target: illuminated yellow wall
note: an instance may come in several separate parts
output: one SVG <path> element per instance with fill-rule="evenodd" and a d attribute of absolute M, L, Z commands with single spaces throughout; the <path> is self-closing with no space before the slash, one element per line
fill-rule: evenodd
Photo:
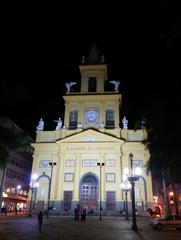
<path fill-rule="evenodd" d="M 64 195 L 64 191 L 73 191 L 72 202 L 72 209 L 80 200 L 80 185 L 82 177 L 89 173 L 94 174 L 100 181 L 100 169 L 97 165 L 91 166 L 84 166 L 90 162 L 85 162 L 91 160 L 93 164 L 100 162 L 106 163 L 102 168 L 102 200 L 106 209 L 106 191 L 114 191 L 116 198 L 116 207 L 115 211 L 119 212 L 122 206 L 124 199 L 124 195 L 121 189 L 121 184 L 123 181 L 123 172 L 126 167 L 130 168 L 129 156 L 130 152 L 134 155 L 133 160 L 141 162 L 142 171 L 140 180 L 136 184 L 135 189 L 136 199 L 138 206 L 143 202 L 145 207 L 153 203 L 152 194 L 152 185 L 151 176 L 146 174 L 146 170 L 145 166 L 149 158 L 149 154 L 148 150 L 143 143 L 147 138 L 147 133 L 145 129 L 138 130 L 122 129 L 122 125 L 119 118 L 122 95 L 115 92 L 104 92 L 104 83 L 107 79 L 107 68 L 105 64 L 99 65 L 88 65 L 80 66 L 81 78 L 81 93 L 70 93 L 64 96 L 65 104 L 64 127 L 59 131 L 37 131 L 36 143 L 32 145 L 35 149 L 32 173 L 37 173 L 39 177 L 45 175 L 50 177 L 51 173 L 51 168 L 45 162 L 56 162 L 57 164 L 53 169 L 51 193 L 50 200 L 55 202 L 57 212 L 61 212 Z M 99 121 L 94 124 L 85 124 L 85 110 L 91 108 L 99 109 Z M 113 129 L 107 129 L 100 124 L 106 122 L 105 113 L 107 109 L 112 109 L 115 114 L 115 125 Z M 69 115 L 72 110 L 78 110 L 78 124 L 81 124 L 81 127 L 74 130 L 69 130 Z M 94 93 L 88 93 L 88 79 L 92 76 L 97 78 L 97 91 Z M 42 180 L 42 189 L 37 191 L 36 201 L 42 201 L 43 197 L 43 189 L 46 184 L 41 178 L 40 185 Z"/>

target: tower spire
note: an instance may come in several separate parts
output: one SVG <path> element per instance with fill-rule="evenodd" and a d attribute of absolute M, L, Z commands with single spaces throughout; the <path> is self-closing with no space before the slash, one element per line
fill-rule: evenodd
<path fill-rule="evenodd" d="M 94 43 L 91 48 L 89 54 L 87 62 L 93 64 L 91 63 L 96 64 L 100 63 L 100 56 L 97 45 Z"/>

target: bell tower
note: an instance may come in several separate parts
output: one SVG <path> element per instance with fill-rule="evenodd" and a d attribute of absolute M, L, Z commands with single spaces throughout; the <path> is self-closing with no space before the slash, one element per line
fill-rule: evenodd
<path fill-rule="evenodd" d="M 79 67 L 81 75 L 81 93 L 93 93 L 100 92 L 98 93 L 104 92 L 104 88 L 105 82 L 107 79 L 107 67 L 105 63 L 104 57 L 103 55 L 100 57 L 98 50 L 96 46 L 97 45 L 93 45 L 90 51 L 89 56 L 87 60 L 86 61 L 84 56 L 83 55 L 81 64 Z"/>
<path fill-rule="evenodd" d="M 108 131 L 105 129 L 109 129 L 109 134 L 120 136 L 120 126 L 119 113 L 121 102 L 121 94 L 117 91 L 105 91 L 104 87 L 108 77 L 107 74 L 107 66 L 105 62 L 104 55 L 100 56 L 96 45 L 93 45 L 91 49 L 87 58 L 82 57 L 81 65 L 79 65 L 81 80 L 80 92 L 73 92 L 69 91 L 64 97 L 65 103 L 65 115 L 64 120 L 65 128 L 69 130 L 84 129 L 91 128 L 95 128 L 102 131 Z"/>

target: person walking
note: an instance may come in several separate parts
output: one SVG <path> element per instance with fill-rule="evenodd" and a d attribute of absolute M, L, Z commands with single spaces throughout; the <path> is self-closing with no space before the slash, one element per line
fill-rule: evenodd
<path fill-rule="evenodd" d="M 19 214 L 18 213 L 18 210 L 16 205 L 15 207 L 15 215 Z"/>
<path fill-rule="evenodd" d="M 77 218 L 77 211 L 78 211 L 76 207 L 74 210 L 74 219 L 76 222 Z"/>
<path fill-rule="evenodd" d="M 83 219 L 85 222 L 86 218 L 86 208 L 83 208 Z"/>
<path fill-rule="evenodd" d="M 4 208 L 4 214 L 6 217 L 8 208 L 6 205 Z"/>
<path fill-rule="evenodd" d="M 43 220 L 43 214 L 41 210 L 38 215 L 39 229 L 41 232 Z"/>
<path fill-rule="evenodd" d="M 74 217 L 75 221 L 79 221 L 79 215 L 80 209 L 76 207 L 74 210 L 75 218 Z"/>

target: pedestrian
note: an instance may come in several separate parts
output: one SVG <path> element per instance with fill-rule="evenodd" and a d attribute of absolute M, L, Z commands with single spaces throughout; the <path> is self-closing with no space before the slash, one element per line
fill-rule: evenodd
<path fill-rule="evenodd" d="M 79 208 L 75 208 L 74 211 L 75 217 L 75 221 L 79 221 L 79 215 L 80 209 Z"/>
<path fill-rule="evenodd" d="M 41 210 L 38 215 L 39 229 L 41 231 L 43 220 L 43 214 Z"/>
<path fill-rule="evenodd" d="M 76 207 L 74 210 L 74 219 L 76 222 L 77 218 L 77 211 L 78 211 Z"/>
<path fill-rule="evenodd" d="M 18 210 L 16 206 L 15 208 L 15 215 L 19 214 L 18 213 Z"/>
<path fill-rule="evenodd" d="M 83 219 L 84 217 L 83 212 L 83 208 L 82 206 L 80 210 L 81 216 L 81 221 L 85 219 Z"/>
<path fill-rule="evenodd" d="M 4 214 L 6 217 L 7 213 L 7 209 L 8 209 L 6 205 L 4 208 Z"/>
<path fill-rule="evenodd" d="M 86 218 L 86 208 L 83 208 L 83 219 L 85 222 Z"/>

